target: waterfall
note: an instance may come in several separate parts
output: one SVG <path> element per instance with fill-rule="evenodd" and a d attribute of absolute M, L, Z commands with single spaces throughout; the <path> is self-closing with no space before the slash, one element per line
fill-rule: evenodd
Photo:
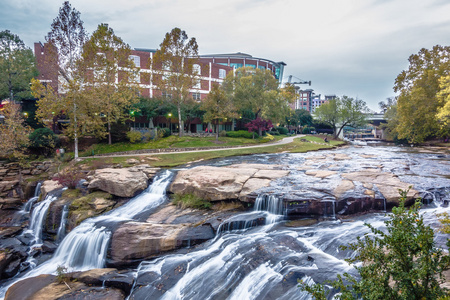
<path fill-rule="evenodd" d="M 68 211 L 69 213 L 68 205 L 64 205 L 63 210 L 61 216 L 60 226 L 59 227 L 57 233 L 56 241 L 61 241 L 64 237 L 66 229 L 67 219 Z"/>
<path fill-rule="evenodd" d="M 48 209 L 51 203 L 58 198 L 51 195 L 47 195 L 45 199 L 36 205 L 32 212 L 30 222 L 29 229 L 24 232 L 24 235 L 28 233 L 32 234 L 34 238 L 32 244 L 42 244 L 42 231 L 43 223 L 47 214 Z"/>
<path fill-rule="evenodd" d="M 328 208 L 327 203 L 331 203 L 332 207 L 332 214 L 331 219 L 335 220 L 336 219 L 335 206 L 336 201 L 334 200 L 322 200 L 321 202 L 325 204 L 324 213 L 324 218 L 327 218 L 328 216 L 327 212 Z"/>
<path fill-rule="evenodd" d="M 275 195 L 259 194 L 255 201 L 254 207 L 252 212 L 246 213 L 231 217 L 221 224 L 220 225 L 217 231 L 218 233 L 227 232 L 238 230 L 243 230 L 259 226 L 274 224 L 283 219 L 286 214 L 286 209 L 283 200 Z"/>
<path fill-rule="evenodd" d="M 23 213 L 28 213 L 30 212 L 33 205 L 38 199 L 40 195 L 41 191 L 41 185 L 43 185 L 39 182 L 36 187 L 35 189 L 34 196 L 29 199 L 25 204 L 22 210 Z"/>

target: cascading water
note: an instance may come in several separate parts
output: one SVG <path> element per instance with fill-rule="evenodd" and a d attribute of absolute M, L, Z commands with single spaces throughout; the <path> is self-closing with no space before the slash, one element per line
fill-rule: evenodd
<path fill-rule="evenodd" d="M 32 244 L 42 244 L 42 229 L 43 223 L 49 207 L 52 202 L 58 198 L 52 195 L 48 194 L 45 199 L 36 205 L 33 210 L 31 216 L 30 222 L 29 229 L 24 232 L 24 234 L 32 234 L 33 238 Z"/>
<path fill-rule="evenodd" d="M 25 204 L 21 212 L 28 213 L 30 212 L 32 207 L 39 197 L 41 192 L 41 183 L 39 182 L 36 187 L 35 189 L 34 196 L 29 199 Z"/>
<path fill-rule="evenodd" d="M 228 219 L 220 225 L 217 231 L 220 233 L 223 232 L 227 232 L 237 230 L 243 230 L 258 226 L 273 224 L 283 219 L 286 213 L 286 209 L 282 199 L 275 195 L 260 194 L 255 200 L 253 211 L 235 216 Z"/>
<path fill-rule="evenodd" d="M 105 259 L 111 233 L 108 227 L 111 227 L 120 222 L 146 217 L 150 211 L 166 201 L 165 191 L 172 177 L 173 173 L 167 170 L 156 176 L 152 184 L 142 193 L 132 199 L 124 205 L 101 216 L 86 220 L 69 233 L 63 240 L 52 258 L 36 268 L 30 271 L 16 281 L 26 278 L 36 276 L 42 274 L 55 274 L 58 266 L 62 266 L 66 267 L 71 271 L 80 271 L 104 267 Z M 4 297 L 6 291 L 12 283 L 6 287 L 3 287 L 0 291 L 0 297 Z"/>
<path fill-rule="evenodd" d="M 60 226 L 59 227 L 57 233 L 56 241 L 60 242 L 64 237 L 66 233 L 66 230 L 67 218 L 69 210 L 68 205 L 64 205 L 63 210 L 61 216 Z"/>

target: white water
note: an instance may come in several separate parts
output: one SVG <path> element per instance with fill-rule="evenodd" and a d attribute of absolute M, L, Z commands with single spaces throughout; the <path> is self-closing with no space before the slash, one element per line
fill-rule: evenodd
<path fill-rule="evenodd" d="M 66 231 L 67 218 L 69 210 L 68 205 L 63 206 L 63 210 L 61 216 L 60 225 L 58 229 L 57 234 L 56 241 L 60 241 L 64 238 Z"/>
<path fill-rule="evenodd" d="M 32 244 L 42 244 L 42 235 L 43 223 L 45 219 L 48 209 L 51 203 L 58 198 L 54 196 L 48 195 L 47 194 L 46 198 L 35 206 L 32 212 L 30 222 L 29 229 L 24 232 L 26 234 L 31 234 L 34 238 Z"/>
<path fill-rule="evenodd" d="M 132 199 L 124 205 L 101 216 L 85 220 L 65 237 L 59 246 L 52 258 L 0 290 L 0 297 L 3 298 L 7 290 L 13 283 L 22 279 L 44 274 L 55 274 L 58 266 L 64 266 L 70 271 L 82 271 L 91 269 L 104 267 L 105 259 L 111 233 L 104 225 L 113 225 L 122 221 L 131 220 L 139 215 L 164 203 L 166 199 L 165 192 L 173 173 L 169 171 L 165 171 L 160 175 L 155 177 L 154 181 L 144 192 Z M 38 228 L 38 222 L 33 228 L 41 231 L 42 227 Z M 49 200 L 48 205 L 52 202 Z"/>
<path fill-rule="evenodd" d="M 23 213 L 28 213 L 30 212 L 33 205 L 38 199 L 40 195 L 41 191 L 41 183 L 39 182 L 36 187 L 35 190 L 34 196 L 29 199 L 24 206 L 22 210 Z"/>

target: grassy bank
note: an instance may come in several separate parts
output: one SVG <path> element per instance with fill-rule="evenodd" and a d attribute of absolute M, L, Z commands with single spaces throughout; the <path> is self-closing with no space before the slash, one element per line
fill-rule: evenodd
<path fill-rule="evenodd" d="M 219 137 L 218 141 L 216 141 L 215 137 L 190 137 L 188 136 L 180 137 L 173 135 L 172 136 L 155 141 L 151 141 L 144 143 L 140 143 L 132 144 L 128 142 L 115 143 L 111 145 L 105 144 L 96 144 L 80 154 L 81 157 L 91 156 L 93 154 L 103 154 L 126 151 L 131 151 L 149 149 L 185 148 L 190 147 L 194 148 L 203 147 L 212 147 L 235 146 L 247 146 L 261 144 L 269 142 L 269 140 L 263 138 L 251 139 L 241 138 Z M 279 140 L 287 136 L 274 136 L 275 140 Z"/>
<path fill-rule="evenodd" d="M 307 142 L 303 142 L 297 137 L 292 143 L 281 145 L 275 145 L 256 148 L 241 149 L 243 148 L 217 150 L 187 153 L 175 153 L 161 154 L 149 156 L 144 155 L 133 157 L 128 156 L 124 157 L 96 158 L 89 158 L 84 160 L 82 164 L 87 164 L 93 166 L 100 163 L 100 161 L 106 164 L 121 164 L 125 167 L 127 165 L 126 161 L 131 158 L 142 160 L 144 160 L 150 165 L 156 167 L 174 167 L 194 161 L 206 160 L 225 157 L 243 155 L 257 154 L 276 153 L 288 152 L 293 153 L 299 153 L 324 149 L 329 149 L 337 145 L 345 143 L 341 142 L 335 141 L 329 145 L 321 145 Z"/>

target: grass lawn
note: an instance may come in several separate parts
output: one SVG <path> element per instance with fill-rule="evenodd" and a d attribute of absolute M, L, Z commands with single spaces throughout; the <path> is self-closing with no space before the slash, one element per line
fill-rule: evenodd
<path fill-rule="evenodd" d="M 96 144 L 92 146 L 87 150 L 81 153 L 80 156 L 83 157 L 91 156 L 93 154 L 102 154 L 118 152 L 148 149 L 182 148 L 215 147 L 249 145 L 254 145 L 268 142 L 268 140 L 263 138 L 253 139 L 239 138 L 221 137 L 216 141 L 215 137 L 187 137 L 189 136 L 181 137 L 173 135 L 172 136 L 154 141 L 150 141 L 146 143 L 140 143 L 132 144 L 128 142 L 115 143 L 111 145 L 105 144 Z M 281 139 L 286 136 L 275 136 L 274 141 Z"/>
<path fill-rule="evenodd" d="M 179 153 L 161 154 L 149 156 L 147 160 L 145 155 L 133 157 L 129 156 L 125 157 L 97 158 L 90 158 L 86 159 L 81 163 L 93 166 L 99 163 L 99 159 L 105 164 L 114 164 L 119 163 L 123 166 L 127 166 L 126 160 L 133 158 L 140 160 L 145 159 L 148 164 L 154 167 L 173 167 L 194 161 L 205 160 L 216 158 L 243 155 L 270 153 L 278 153 L 283 152 L 300 153 L 310 151 L 314 151 L 322 149 L 329 149 L 334 146 L 321 145 L 305 142 L 301 142 L 300 138 L 296 138 L 292 143 L 284 145 L 276 145 L 258 148 L 242 149 L 228 149 L 199 152 L 187 153 Z"/>

